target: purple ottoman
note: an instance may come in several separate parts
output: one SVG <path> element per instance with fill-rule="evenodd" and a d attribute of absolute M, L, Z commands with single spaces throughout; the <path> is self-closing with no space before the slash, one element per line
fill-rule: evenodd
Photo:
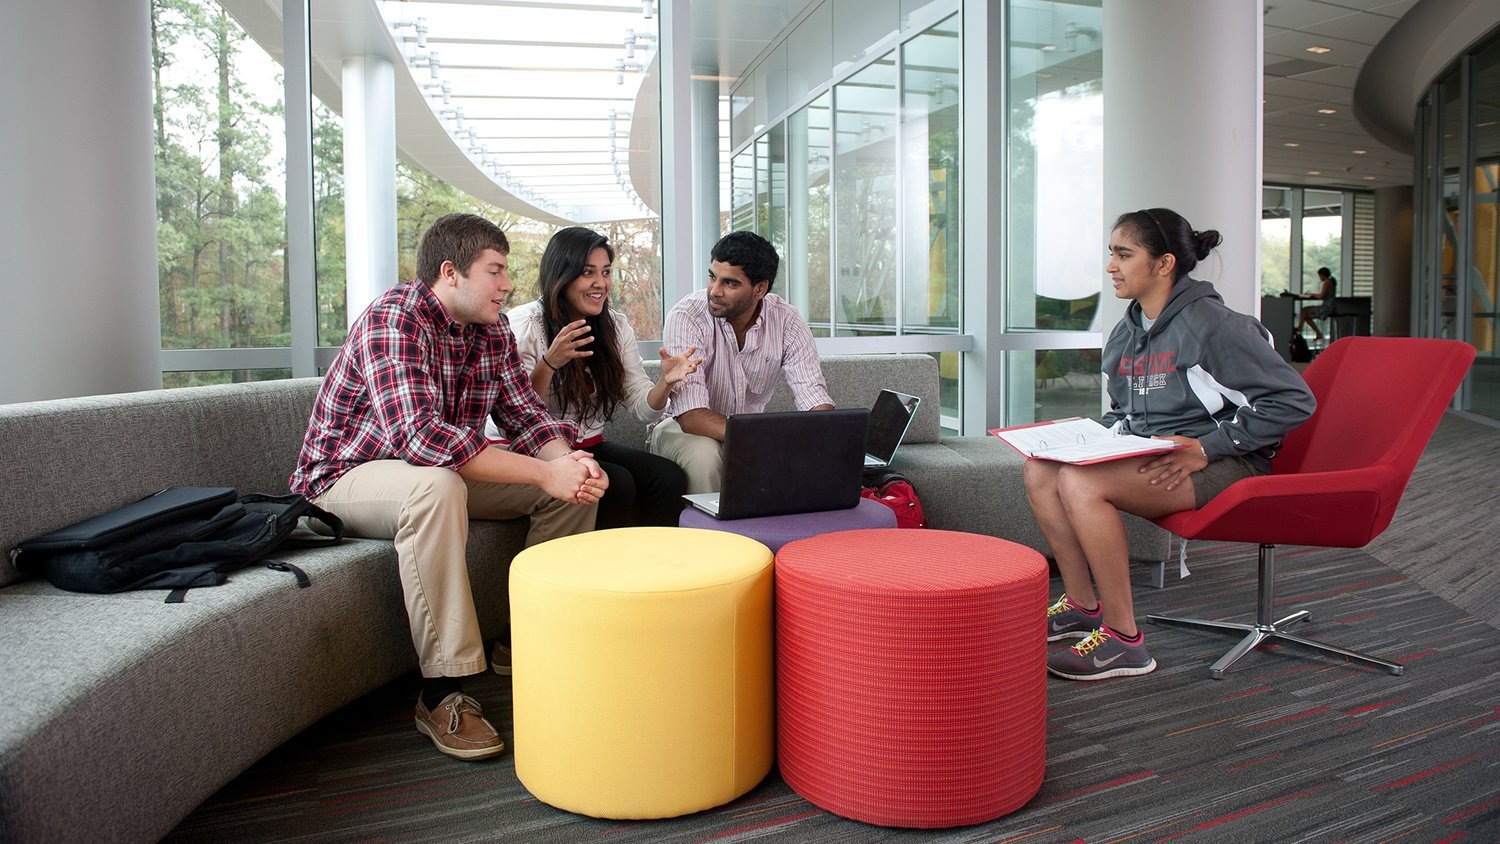
<path fill-rule="evenodd" d="M 823 534 L 842 531 L 897 527 L 895 512 L 883 504 L 862 498 L 856 507 L 848 509 L 779 516 L 729 520 L 719 520 L 691 506 L 683 510 L 679 520 L 679 527 L 726 531 L 751 538 L 764 544 L 774 553 L 787 543 Z"/>

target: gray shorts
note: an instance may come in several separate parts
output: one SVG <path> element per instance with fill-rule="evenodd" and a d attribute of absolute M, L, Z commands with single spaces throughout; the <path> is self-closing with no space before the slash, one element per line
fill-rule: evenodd
<path fill-rule="evenodd" d="M 1202 470 L 1192 473 L 1190 477 L 1194 483 L 1195 509 L 1200 509 L 1225 489 L 1239 480 L 1264 474 L 1241 456 L 1230 456 L 1212 462 Z"/>

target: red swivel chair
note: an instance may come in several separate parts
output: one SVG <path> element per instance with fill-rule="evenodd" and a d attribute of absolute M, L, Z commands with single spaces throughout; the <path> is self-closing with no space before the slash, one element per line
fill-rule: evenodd
<path fill-rule="evenodd" d="M 1282 451 L 1272 460 L 1272 474 L 1242 480 L 1229 487 L 1202 509 L 1175 513 L 1153 521 L 1182 538 L 1257 543 L 1259 547 L 1259 593 L 1255 625 L 1148 615 L 1149 621 L 1244 633 L 1243 639 L 1212 666 L 1209 674 L 1219 680 L 1236 660 L 1260 645 L 1281 639 L 1401 673 L 1402 665 L 1284 632 L 1286 628 L 1311 617 L 1303 610 L 1272 622 L 1276 544 L 1355 548 L 1365 546 L 1388 526 L 1413 470 L 1436 425 L 1475 358 L 1475 348 L 1453 340 L 1350 337 L 1332 343 L 1303 374 L 1318 402 L 1315 414 L 1286 438 Z"/>

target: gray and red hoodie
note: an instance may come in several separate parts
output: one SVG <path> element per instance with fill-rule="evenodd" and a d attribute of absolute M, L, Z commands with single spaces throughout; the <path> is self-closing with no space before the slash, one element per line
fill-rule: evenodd
<path fill-rule="evenodd" d="M 1142 328 L 1140 303 L 1132 302 L 1104 346 L 1102 361 L 1111 407 L 1100 423 L 1140 436 L 1186 436 L 1198 439 L 1210 461 L 1237 454 L 1265 473 L 1285 436 L 1312 415 L 1316 401 L 1303 379 L 1275 350 L 1269 333 L 1256 319 L 1229 309 L 1210 283 L 1184 276 L 1175 283 L 1167 303 L 1150 329 Z"/>

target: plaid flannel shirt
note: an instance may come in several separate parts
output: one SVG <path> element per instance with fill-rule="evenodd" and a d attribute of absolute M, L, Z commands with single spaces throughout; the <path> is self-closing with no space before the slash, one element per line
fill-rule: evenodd
<path fill-rule="evenodd" d="M 429 287 L 418 280 L 388 290 L 370 306 L 353 327 L 320 388 L 290 489 L 311 499 L 325 491 L 350 469 L 372 460 L 401 459 L 414 466 L 462 467 L 485 447 L 484 420 L 489 415 L 510 441 L 510 450 L 532 456 L 548 441 L 557 437 L 570 442 L 578 436 L 575 424 L 552 418 L 536 395 L 522 366 L 508 321 L 463 327 L 449 317 Z"/>

